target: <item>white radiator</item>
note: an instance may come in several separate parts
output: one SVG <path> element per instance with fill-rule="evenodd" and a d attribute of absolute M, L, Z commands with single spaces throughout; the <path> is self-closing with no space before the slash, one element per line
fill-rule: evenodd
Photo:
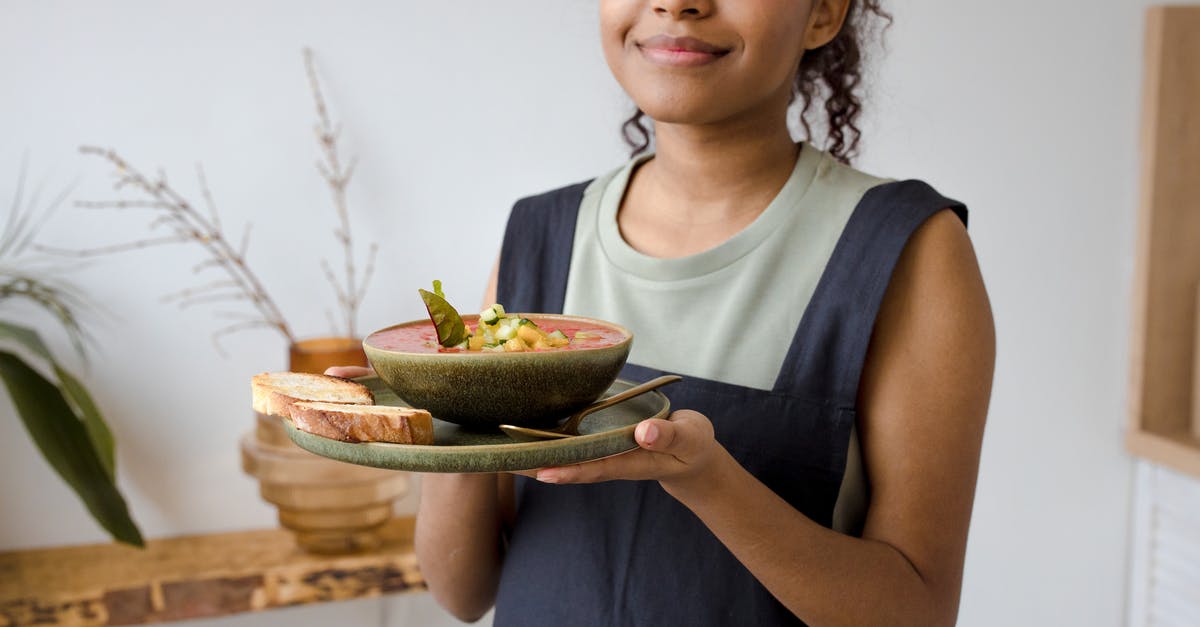
<path fill-rule="evenodd" d="M 1129 620 L 1130 627 L 1200 627 L 1200 479 L 1182 475 L 1148 462 L 1138 462 L 1134 489 L 1131 554 Z"/>

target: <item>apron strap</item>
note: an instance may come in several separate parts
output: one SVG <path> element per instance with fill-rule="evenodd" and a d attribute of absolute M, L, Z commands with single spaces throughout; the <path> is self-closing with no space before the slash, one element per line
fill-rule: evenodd
<path fill-rule="evenodd" d="M 497 300 L 509 310 L 515 312 L 562 313 L 578 213 L 584 191 L 591 181 L 580 183 L 519 200 L 515 203 L 509 218 L 501 250 L 497 286 Z"/>
<path fill-rule="evenodd" d="M 843 231 L 798 327 L 775 385 L 775 391 L 829 398 L 844 408 L 855 408 L 861 375 L 876 318 L 896 264 L 911 235 L 933 215 L 949 208 L 966 224 L 968 212 L 964 204 L 944 197 L 923 181 L 910 180 L 883 184 L 869 190 L 859 202 Z"/>

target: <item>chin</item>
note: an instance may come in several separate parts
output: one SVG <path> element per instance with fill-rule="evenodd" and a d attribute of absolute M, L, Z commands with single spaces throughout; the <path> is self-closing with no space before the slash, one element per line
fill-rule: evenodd
<path fill-rule="evenodd" d="M 713 105 L 720 101 L 719 97 L 694 94 L 660 94 L 647 97 L 632 96 L 634 101 L 643 112 L 657 123 L 694 125 L 709 124 L 725 119 L 730 114 Z"/>

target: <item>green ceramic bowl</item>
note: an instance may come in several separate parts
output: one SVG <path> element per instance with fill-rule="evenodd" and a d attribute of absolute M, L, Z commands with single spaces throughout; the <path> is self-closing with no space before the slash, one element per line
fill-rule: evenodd
<path fill-rule="evenodd" d="M 605 339 L 576 340 L 570 348 L 523 352 L 436 351 L 435 329 L 428 318 L 403 323 L 374 332 L 362 341 L 367 359 L 380 378 L 401 398 L 414 407 L 428 409 L 436 418 L 474 428 L 493 428 L 501 423 L 523 426 L 548 426 L 599 398 L 616 379 L 630 352 L 633 334 L 620 325 L 585 317 L 547 314 L 521 314 L 547 331 L 561 329 L 572 338 L 576 330 L 589 330 Z M 479 321 L 476 315 L 462 317 L 471 328 Z"/>

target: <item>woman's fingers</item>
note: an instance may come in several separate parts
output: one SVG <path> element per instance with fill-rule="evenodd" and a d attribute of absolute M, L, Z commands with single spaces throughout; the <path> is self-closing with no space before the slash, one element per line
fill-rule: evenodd
<path fill-rule="evenodd" d="M 336 366 L 325 369 L 324 374 L 337 377 L 346 378 L 352 378 L 366 376 L 373 374 L 372 370 L 368 368 L 359 366 Z"/>
<path fill-rule="evenodd" d="M 700 413 L 689 410 L 680 410 L 672 413 L 667 420 L 657 419 L 646 420 L 640 423 L 635 430 L 635 438 L 640 446 L 645 449 L 674 456 L 684 463 L 702 453 L 712 442 L 714 438 L 713 429 L 710 421 Z"/>
<path fill-rule="evenodd" d="M 543 469 L 537 472 L 536 479 L 548 483 L 587 483 L 612 480 L 668 480 L 689 474 L 710 457 L 710 453 L 716 444 L 711 423 L 704 415 L 690 410 L 675 411 L 667 420 L 653 419 L 642 421 L 635 429 L 635 439 L 640 447 L 625 454 L 570 466 Z"/>
<path fill-rule="evenodd" d="M 616 480 L 646 480 L 657 479 L 670 473 L 670 469 L 663 467 L 667 464 L 678 464 L 675 460 L 667 456 L 643 450 L 634 449 L 626 453 L 589 462 L 574 465 L 541 469 L 537 471 L 536 479 L 546 483 L 592 483 Z"/>

